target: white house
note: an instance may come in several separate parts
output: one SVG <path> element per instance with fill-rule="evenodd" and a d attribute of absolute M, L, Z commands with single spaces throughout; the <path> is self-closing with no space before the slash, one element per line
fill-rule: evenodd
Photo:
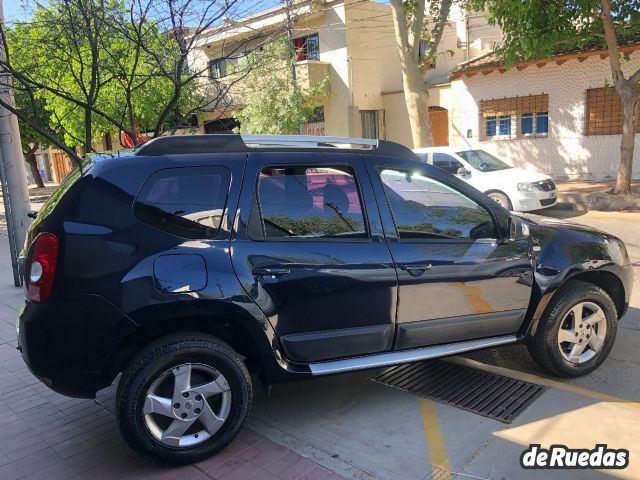
<path fill-rule="evenodd" d="M 508 160 L 515 165 L 524 168 L 531 167 L 562 178 L 601 179 L 615 177 L 619 165 L 622 122 L 622 107 L 619 96 L 611 86 L 611 71 L 607 52 L 600 45 L 588 48 L 559 51 L 551 58 L 517 63 L 506 71 L 494 54 L 488 54 L 461 64 L 450 75 L 450 85 L 442 101 L 450 116 L 450 145 L 463 148 L 481 148 Z M 630 57 L 623 67 L 626 73 L 640 69 L 640 35 L 624 38 L 621 42 L 621 50 Z M 635 176 L 640 175 L 640 136 L 636 136 L 634 163 Z"/>

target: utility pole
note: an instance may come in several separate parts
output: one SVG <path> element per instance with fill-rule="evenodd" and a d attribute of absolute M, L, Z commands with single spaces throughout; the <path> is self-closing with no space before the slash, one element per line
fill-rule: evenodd
<path fill-rule="evenodd" d="M 282 0 L 285 6 L 286 20 L 286 24 L 287 34 L 290 52 L 291 74 L 292 82 L 295 87 L 297 81 L 296 64 L 296 60 L 297 56 L 294 42 L 293 38 L 292 23 L 290 8 L 291 6 L 291 0 Z"/>
<path fill-rule="evenodd" d="M 0 105 L 0 176 L 9 241 L 14 281 L 15 286 L 19 287 L 21 283 L 18 266 L 18 255 L 24 243 L 27 228 L 29 224 L 28 214 L 30 209 L 25 163 L 23 157 L 17 117 L 5 108 Z M 7 72 L 0 72 L 0 97 L 3 102 L 13 107 L 15 103 L 13 92 L 11 75 Z M 0 62 L 4 63 L 7 58 L 4 41 L 0 41 Z M 3 8 L 0 0 L 0 25 L 4 36 L 5 29 Z"/>

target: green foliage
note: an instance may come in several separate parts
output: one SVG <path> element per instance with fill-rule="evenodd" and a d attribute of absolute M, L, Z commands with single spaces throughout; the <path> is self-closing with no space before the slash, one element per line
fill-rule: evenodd
<path fill-rule="evenodd" d="M 508 66 L 519 60 L 548 57 L 559 47 L 579 47 L 588 42 L 599 42 L 605 47 L 604 41 L 601 37 L 603 30 L 599 0 L 571 0 L 561 1 L 535 0 L 471 0 L 471 6 L 480 11 L 486 11 L 489 21 L 500 26 L 504 33 L 504 40 L 497 50 Z M 640 27 L 640 0 L 611 0 L 612 14 L 618 33 L 622 35 L 638 31 Z"/>
<path fill-rule="evenodd" d="M 319 83 L 314 83 L 304 90 L 297 84 L 293 84 L 291 77 L 291 52 L 286 39 L 280 39 L 264 46 L 261 51 L 251 53 L 240 62 L 233 75 L 240 77 L 236 84 L 245 103 L 244 107 L 236 116 L 240 122 L 242 133 L 263 134 L 298 134 L 300 126 L 312 117 L 316 108 L 320 106 L 328 90 L 328 77 Z"/>
<path fill-rule="evenodd" d="M 41 111 L 39 118 L 49 131 L 61 133 L 68 147 L 84 144 L 86 130 L 85 119 L 90 115 L 91 137 L 95 143 L 103 134 L 117 132 L 121 129 L 145 131 L 152 130 L 173 95 L 174 83 L 162 70 L 171 70 L 179 53 L 179 46 L 150 21 L 137 19 L 139 28 L 144 32 L 144 49 L 137 40 L 129 12 L 124 3 L 118 0 L 53 0 L 46 3 L 38 3 L 29 22 L 15 24 L 8 29 L 7 36 L 12 67 L 19 74 L 14 76 L 18 92 L 21 82 L 25 90 L 30 90 Z M 196 81 L 184 86 L 175 113 L 188 112 L 201 101 L 196 90 Z M 24 134 L 28 139 L 33 133 L 23 127 Z M 31 106 L 23 103 L 21 111 L 27 111 Z M 148 53 L 162 51 L 162 56 Z M 174 126 L 167 124 L 165 128 L 170 129 Z"/>

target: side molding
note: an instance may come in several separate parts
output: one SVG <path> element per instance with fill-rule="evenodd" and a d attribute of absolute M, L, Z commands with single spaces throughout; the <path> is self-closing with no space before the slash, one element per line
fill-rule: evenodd
<path fill-rule="evenodd" d="M 356 357 L 346 359 L 313 363 L 308 364 L 312 374 L 315 376 L 346 372 L 363 369 L 381 367 L 441 357 L 489 347 L 497 346 L 516 342 L 518 338 L 515 334 L 496 337 L 466 341 L 401 351 Z"/>

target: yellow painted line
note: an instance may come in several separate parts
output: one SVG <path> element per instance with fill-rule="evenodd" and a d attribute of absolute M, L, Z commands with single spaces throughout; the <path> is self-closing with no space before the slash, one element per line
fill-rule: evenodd
<path fill-rule="evenodd" d="M 543 385 L 601 401 L 608 402 L 614 402 L 622 407 L 636 410 L 640 410 L 640 403 L 636 403 L 623 398 L 569 384 L 536 375 L 484 363 L 471 359 L 460 357 L 451 357 L 446 360 L 459 365 L 470 367 L 532 383 Z"/>
<path fill-rule="evenodd" d="M 419 403 L 425 437 L 428 445 L 429 457 L 432 468 L 432 477 L 435 479 L 451 479 L 449 461 L 443 434 L 440 425 L 435 402 L 424 398 L 420 398 Z"/>

